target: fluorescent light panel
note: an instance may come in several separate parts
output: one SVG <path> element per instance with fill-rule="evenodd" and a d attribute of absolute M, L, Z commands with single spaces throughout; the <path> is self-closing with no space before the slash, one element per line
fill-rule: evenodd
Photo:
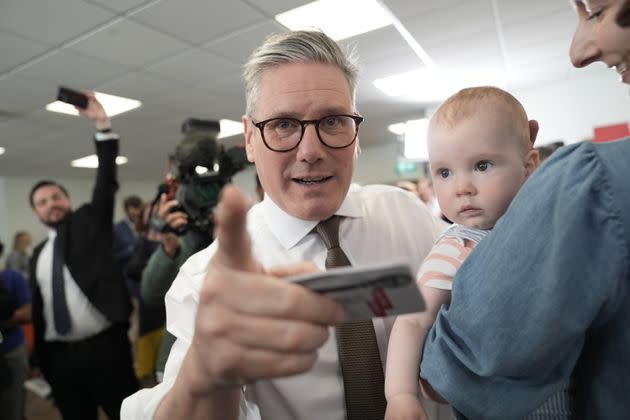
<path fill-rule="evenodd" d="M 406 121 L 405 128 L 404 154 L 405 158 L 415 160 L 428 161 L 427 138 L 427 134 L 429 119 L 425 118 L 422 119 Z"/>
<path fill-rule="evenodd" d="M 5 153 L 6 149 L 4 147 L 0 147 L 0 155 L 3 155 Z"/>
<path fill-rule="evenodd" d="M 401 136 L 405 134 L 406 128 L 406 123 L 402 122 L 398 123 L 392 124 L 388 126 L 388 130 L 394 134 Z"/>
<path fill-rule="evenodd" d="M 318 0 L 274 16 L 275 20 L 292 30 L 312 29 L 316 28 L 321 30 L 336 41 L 364 33 L 392 24 L 391 15 L 375 0 Z"/>
<path fill-rule="evenodd" d="M 102 105 L 109 118 L 140 107 L 142 104 L 140 101 L 128 98 L 111 95 L 99 92 L 95 92 L 95 96 Z M 46 110 L 53 112 L 57 112 L 72 115 L 78 116 L 79 113 L 74 106 L 60 101 L 56 101 L 46 105 Z"/>
<path fill-rule="evenodd" d="M 91 155 L 77 159 L 71 161 L 71 166 L 79 168 L 98 168 L 98 157 L 94 154 Z M 128 158 L 124 156 L 118 156 L 116 159 L 116 165 L 122 165 L 128 162 Z"/>
<path fill-rule="evenodd" d="M 409 120 L 407 121 L 389 125 L 388 130 L 397 135 L 403 137 L 404 141 L 404 156 L 406 159 L 415 160 L 428 161 L 427 138 L 427 133 L 429 121 L 429 118 L 421 118 L 423 119 Z"/>
<path fill-rule="evenodd" d="M 220 125 L 220 130 L 219 134 L 217 138 L 220 139 L 240 134 L 242 134 L 244 131 L 243 123 L 238 121 L 230 120 L 226 119 L 222 119 L 219 121 Z"/>
<path fill-rule="evenodd" d="M 473 70 L 469 69 L 456 71 L 435 71 L 423 69 L 378 79 L 373 82 L 374 86 L 389 96 L 396 97 L 404 97 L 414 100 L 425 102 L 441 102 L 458 91 L 466 87 L 488 85 L 502 87 L 506 86 L 505 74 L 501 71 L 494 71 L 485 69 Z"/>

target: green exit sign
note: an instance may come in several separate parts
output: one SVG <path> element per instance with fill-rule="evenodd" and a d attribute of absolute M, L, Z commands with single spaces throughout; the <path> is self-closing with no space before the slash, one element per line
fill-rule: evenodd
<path fill-rule="evenodd" d="M 401 160 L 396 163 L 395 171 L 398 175 L 403 176 L 415 175 L 419 175 L 418 162 L 407 160 Z"/>

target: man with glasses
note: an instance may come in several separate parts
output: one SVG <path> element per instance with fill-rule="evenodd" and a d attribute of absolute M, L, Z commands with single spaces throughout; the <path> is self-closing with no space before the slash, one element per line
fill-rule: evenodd
<path fill-rule="evenodd" d="M 246 197 L 234 186 L 225 187 L 216 217 L 216 242 L 184 263 L 166 298 L 168 329 L 179 338 L 172 348 L 162 384 L 129 397 L 123 405 L 123 418 L 190 419 L 282 419 L 382 420 L 384 416 L 382 370 L 391 320 L 380 319 L 361 323 L 360 334 L 353 323 L 343 323 L 343 311 L 335 301 L 284 280 L 287 276 L 347 263 L 357 266 L 395 261 L 407 262 L 416 271 L 442 227 L 417 198 L 397 188 L 382 186 L 361 187 L 350 184 L 359 150 L 358 131 L 363 118 L 357 114 L 354 101 L 358 67 L 322 32 L 297 31 L 270 36 L 251 56 L 244 70 L 247 106 L 244 118 L 247 158 L 256 165 L 266 198 L 250 209 Z M 370 364 L 347 362 L 350 346 L 359 357 L 371 354 Z"/>

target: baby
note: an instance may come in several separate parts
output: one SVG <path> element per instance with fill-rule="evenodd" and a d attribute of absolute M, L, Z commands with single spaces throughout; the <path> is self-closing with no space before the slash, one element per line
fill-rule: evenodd
<path fill-rule="evenodd" d="M 385 392 L 388 403 L 385 419 L 425 419 L 426 415 L 418 398 L 419 362 L 425 338 L 434 321 L 441 306 L 450 303 L 450 293 L 453 277 L 465 259 L 478 242 L 490 231 L 505 212 L 522 185 L 537 167 L 539 162 L 538 152 L 533 148 L 536 131 L 531 129 L 524 107 L 509 93 L 495 87 L 476 87 L 462 90 L 449 98 L 441 105 L 431 119 L 427 135 L 429 159 L 434 188 L 442 213 L 454 223 L 437 241 L 420 268 L 417 281 L 427 306 L 426 312 L 398 317 L 391 332 L 387 361 Z"/>

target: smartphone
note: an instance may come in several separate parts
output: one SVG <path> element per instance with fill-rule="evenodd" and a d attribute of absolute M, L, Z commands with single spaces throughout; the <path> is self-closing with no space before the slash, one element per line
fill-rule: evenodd
<path fill-rule="evenodd" d="M 338 302 L 343 306 L 347 321 L 367 320 L 374 318 L 425 311 L 425 303 L 415 282 L 414 277 L 408 265 L 397 263 L 382 264 L 359 267 L 347 267 L 335 268 L 322 272 L 291 277 L 289 281 L 299 284 L 315 292 L 324 294 Z"/>
<path fill-rule="evenodd" d="M 407 265 L 398 263 L 383 264 L 355 267 L 350 266 L 333 268 L 326 271 L 290 277 L 290 281 L 298 283 L 310 289 L 319 293 L 329 293 L 335 291 L 341 291 L 361 287 L 385 287 L 389 288 L 402 286 L 413 282 L 413 277 L 410 269 Z"/>
<path fill-rule="evenodd" d="M 70 89 L 66 87 L 60 86 L 58 92 L 57 96 L 57 100 L 73 105 L 79 108 L 83 109 L 87 108 L 88 102 L 88 97 L 82 93 L 75 90 Z"/>

